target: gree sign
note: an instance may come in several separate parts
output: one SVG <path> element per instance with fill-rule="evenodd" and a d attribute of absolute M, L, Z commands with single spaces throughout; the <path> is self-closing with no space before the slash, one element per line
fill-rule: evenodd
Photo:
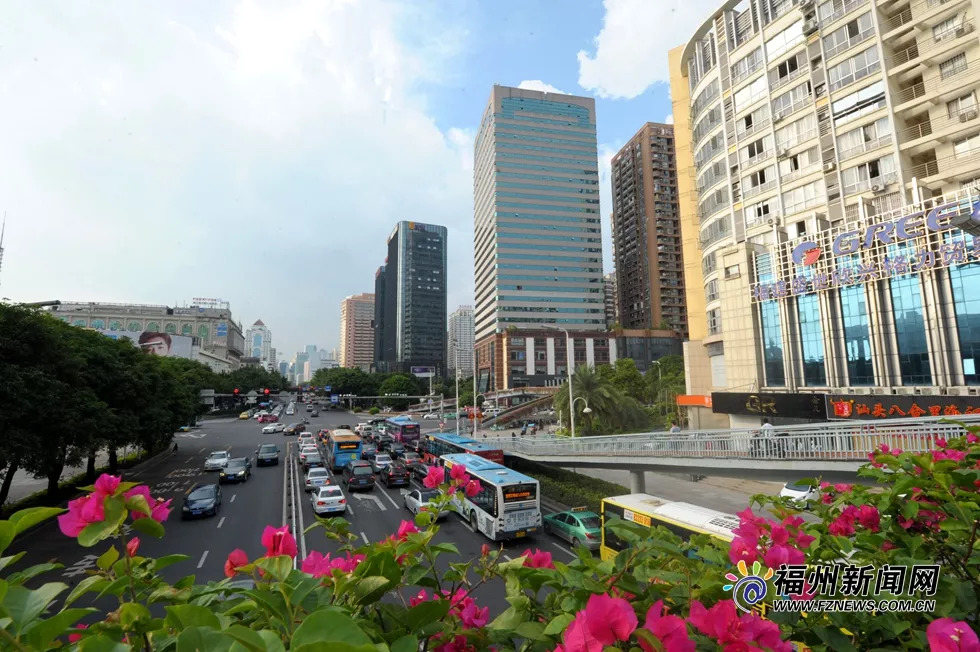
<path fill-rule="evenodd" d="M 871 248 L 877 243 L 888 245 L 912 239 L 923 234 L 923 228 L 927 231 L 939 232 L 953 228 L 946 219 L 953 213 L 969 211 L 970 221 L 980 223 L 980 199 L 964 207 L 964 201 L 953 202 L 936 206 L 928 212 L 921 211 L 906 215 L 895 221 L 875 223 L 859 231 L 849 231 L 839 234 L 832 243 L 832 253 L 836 256 L 843 256 Z M 823 251 L 813 241 L 803 241 L 794 248 L 791 255 L 794 264 L 807 266 L 815 264 Z"/>

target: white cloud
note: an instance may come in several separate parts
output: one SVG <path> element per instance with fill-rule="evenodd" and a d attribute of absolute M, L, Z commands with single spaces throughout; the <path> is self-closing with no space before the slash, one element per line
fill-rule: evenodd
<path fill-rule="evenodd" d="M 719 5 L 717 0 L 604 0 L 605 13 L 601 30 L 594 39 L 595 53 L 591 54 L 583 50 L 578 53 L 580 86 L 604 98 L 631 99 L 638 96 L 656 82 L 670 82 L 667 51 L 686 42 Z"/>
<path fill-rule="evenodd" d="M 674 117 L 672 113 L 667 115 L 664 119 L 664 123 L 667 124 L 674 124 Z"/>
<path fill-rule="evenodd" d="M 273 344 L 286 359 L 306 342 L 333 349 L 339 336 L 339 302 L 345 295 L 374 291 L 374 269 L 385 261 L 387 235 L 400 219 L 443 224 L 450 228 L 450 305 L 472 302 L 472 132 L 456 129 L 441 130 L 427 113 L 423 84 L 439 82 L 459 52 L 465 33 L 453 24 L 395 1 L 308 0 L 262 3 L 244 0 L 227 12 L 215 3 L 149 5 L 119 0 L 74 9 L 26 0 L 7 7 L 0 31 L 0 93 L 4 98 L 4 120 L 0 122 L 0 171 L 8 220 L 1 294 L 17 300 L 74 299 L 173 304 L 201 295 L 229 299 L 235 318 L 247 325 L 261 317 L 273 332 Z M 441 34 L 436 40 L 412 44 L 401 31 L 408 20 L 416 33 Z"/>
<path fill-rule="evenodd" d="M 563 91 L 555 87 L 540 80 L 523 80 L 517 87 L 521 89 L 534 90 L 549 93 L 568 94 Z"/>

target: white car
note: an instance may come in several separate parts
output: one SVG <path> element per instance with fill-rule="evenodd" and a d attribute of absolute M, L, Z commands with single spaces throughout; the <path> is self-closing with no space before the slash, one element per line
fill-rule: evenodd
<path fill-rule="evenodd" d="M 427 413 L 429 414 L 425 414 L 422 418 L 425 420 L 435 419 L 439 419 L 440 415 L 436 413 Z"/>
<path fill-rule="evenodd" d="M 392 464 L 392 459 L 390 455 L 386 453 L 377 453 L 372 461 L 372 466 L 375 473 L 380 473 L 385 468 Z"/>
<path fill-rule="evenodd" d="M 262 411 L 256 412 L 253 416 L 253 418 L 257 419 L 262 416 L 263 416 L 271 414 L 267 411 L 263 410 Z"/>
<path fill-rule="evenodd" d="M 316 446 L 305 446 L 300 449 L 299 458 L 301 462 L 305 462 L 306 458 L 308 454 L 318 454 L 319 452 Z"/>
<path fill-rule="evenodd" d="M 309 492 L 322 486 L 325 486 L 331 483 L 331 473 L 324 468 L 320 467 L 312 467 L 308 472 L 305 481 L 305 491 Z"/>
<path fill-rule="evenodd" d="M 298 444 L 301 448 L 305 446 L 315 446 L 315 439 L 313 435 L 309 433 L 304 433 L 299 437 Z"/>
<path fill-rule="evenodd" d="M 345 512 L 347 508 L 345 496 L 340 486 L 331 484 L 320 487 L 311 493 L 311 505 L 315 514 L 320 515 Z"/>
<path fill-rule="evenodd" d="M 413 514 L 417 514 L 421 511 L 432 511 L 431 503 L 439 494 L 439 490 L 416 489 L 405 494 L 404 499 L 405 508 Z M 437 516 L 437 520 L 447 516 L 449 512 L 446 510 L 440 510 Z"/>
<path fill-rule="evenodd" d="M 270 424 L 263 427 L 262 432 L 264 434 L 271 434 L 283 431 L 285 426 L 281 423 L 276 423 L 274 424 Z"/>
<path fill-rule="evenodd" d="M 818 487 L 802 484 L 787 482 L 778 495 L 782 498 L 788 498 L 800 508 L 809 508 L 810 504 L 820 499 L 820 492 Z"/>
<path fill-rule="evenodd" d="M 204 464 L 205 471 L 211 471 L 224 469 L 227 465 L 231 455 L 226 451 L 212 451 L 209 455 Z"/>

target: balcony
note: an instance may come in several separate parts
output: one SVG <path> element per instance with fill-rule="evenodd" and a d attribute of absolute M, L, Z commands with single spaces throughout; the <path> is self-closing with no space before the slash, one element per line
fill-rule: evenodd
<path fill-rule="evenodd" d="M 820 195 L 784 207 L 784 214 L 788 216 L 797 213 L 825 204 L 827 200 L 826 196 Z"/>
<path fill-rule="evenodd" d="M 824 59 L 829 60 L 838 54 L 868 39 L 875 33 L 873 28 L 869 28 L 869 29 L 853 37 L 849 37 L 847 41 L 838 44 L 826 50 Z"/>
<path fill-rule="evenodd" d="M 856 146 L 844 150 L 840 150 L 838 157 L 841 161 L 869 152 L 889 144 L 892 142 L 892 134 L 887 134 L 872 140 L 866 141 Z"/>
<path fill-rule="evenodd" d="M 952 177 L 964 175 L 974 175 L 980 159 L 980 148 L 958 155 L 954 155 L 916 165 L 909 169 L 910 176 L 915 177 L 925 184 L 938 182 L 949 183 Z"/>
<path fill-rule="evenodd" d="M 804 65 L 786 76 L 774 81 L 770 81 L 770 92 L 773 92 L 808 73 L 808 66 L 804 64 Z"/>
<path fill-rule="evenodd" d="M 772 123 L 769 116 L 767 116 L 757 122 L 754 122 L 752 126 L 737 134 L 740 139 L 746 138 L 761 131 Z"/>
<path fill-rule="evenodd" d="M 777 150 L 787 150 L 796 146 L 817 136 L 818 132 L 818 127 L 814 127 L 790 136 L 780 143 L 777 144 Z"/>
<path fill-rule="evenodd" d="M 818 20 L 821 28 L 839 19 L 855 10 L 868 2 L 868 0 L 851 0 L 848 2 L 843 2 L 841 7 L 831 14 L 822 19 Z"/>
<path fill-rule="evenodd" d="M 781 175 L 781 180 L 783 184 L 788 184 L 821 170 L 822 166 L 818 163 L 806 167 L 792 172 Z"/>
<path fill-rule="evenodd" d="M 954 115 L 933 120 L 928 119 L 923 122 L 907 127 L 899 132 L 901 140 L 906 143 L 930 136 L 952 128 L 954 132 L 959 130 L 962 124 L 963 129 L 970 128 L 970 123 L 980 118 L 980 112 L 976 106 L 965 109 Z M 941 136 L 935 140 L 943 140 L 946 136 Z"/>
<path fill-rule="evenodd" d="M 849 74 L 829 83 L 829 90 L 834 91 L 856 82 L 868 76 L 877 72 L 881 69 L 880 61 L 875 61 L 874 63 L 852 72 Z"/>
<path fill-rule="evenodd" d="M 898 182 L 898 175 L 895 171 L 876 177 L 860 180 L 854 184 L 844 186 L 844 194 L 851 195 L 871 190 L 876 186 L 883 188 L 887 185 Z"/>
<path fill-rule="evenodd" d="M 778 111 L 775 110 L 775 104 L 773 107 L 773 122 L 776 123 L 783 120 L 801 109 L 812 104 L 813 98 L 812 92 L 809 94 L 798 99 L 789 106 L 783 108 Z"/>
<path fill-rule="evenodd" d="M 899 67 L 941 49 L 949 49 L 953 41 L 974 31 L 976 25 L 972 22 L 966 22 L 936 34 L 932 39 L 921 46 L 915 43 L 908 47 L 895 53 L 891 58 L 891 67 Z"/>
<path fill-rule="evenodd" d="M 773 180 L 768 182 L 745 189 L 743 193 L 743 198 L 746 199 L 753 197 L 767 191 L 774 189 L 777 181 Z"/>
<path fill-rule="evenodd" d="M 745 216 L 745 227 L 747 230 L 755 227 L 769 225 L 770 221 L 778 217 L 774 214 L 767 214 L 765 215 L 757 216 L 753 217 Z"/>
<path fill-rule="evenodd" d="M 894 95 L 893 100 L 896 113 L 916 105 L 911 103 L 931 93 L 942 93 L 957 89 L 965 83 L 965 78 L 979 69 L 976 60 L 968 60 L 962 67 L 943 75 L 940 71 L 922 79 L 918 82 L 898 91 Z"/>
<path fill-rule="evenodd" d="M 750 157 L 742 162 L 743 169 L 751 167 L 772 157 L 773 155 L 773 150 L 762 152 Z"/>
<path fill-rule="evenodd" d="M 907 7 L 897 14 L 881 21 L 881 27 L 884 38 L 891 31 L 915 23 L 923 27 L 932 26 L 927 24 L 922 25 L 924 18 L 928 21 L 940 15 L 946 15 L 945 10 L 934 11 L 938 8 L 943 7 L 950 10 L 965 0 L 927 0 L 917 2 Z"/>

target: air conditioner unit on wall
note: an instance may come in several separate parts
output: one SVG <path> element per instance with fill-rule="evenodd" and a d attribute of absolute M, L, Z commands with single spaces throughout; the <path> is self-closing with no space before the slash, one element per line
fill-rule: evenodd
<path fill-rule="evenodd" d="M 819 28 L 819 24 L 814 20 L 808 20 L 804 22 L 803 29 L 803 35 L 808 36 L 816 32 Z"/>
<path fill-rule="evenodd" d="M 836 167 L 836 162 L 832 161 L 825 163 L 823 167 L 824 172 L 832 172 Z"/>
<path fill-rule="evenodd" d="M 878 193 L 883 191 L 884 190 L 884 186 L 880 184 L 876 184 L 871 186 L 871 191 L 875 193 Z"/>
<path fill-rule="evenodd" d="M 778 223 L 778 219 L 774 217 L 771 217 L 766 220 L 766 224 L 770 226 L 774 226 Z"/>

